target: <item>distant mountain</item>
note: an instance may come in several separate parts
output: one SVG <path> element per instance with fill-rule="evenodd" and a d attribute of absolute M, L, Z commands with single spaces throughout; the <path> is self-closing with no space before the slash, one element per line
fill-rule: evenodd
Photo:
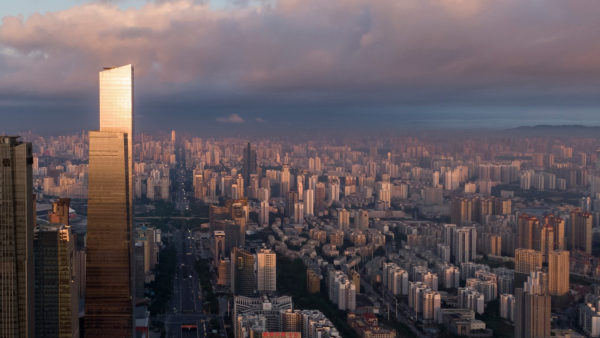
<path fill-rule="evenodd" d="M 546 136 L 569 137 L 591 137 L 596 138 L 600 137 L 600 126 L 569 125 L 536 125 L 534 126 L 522 126 L 505 130 L 508 134 L 517 134 L 523 136 Z"/>

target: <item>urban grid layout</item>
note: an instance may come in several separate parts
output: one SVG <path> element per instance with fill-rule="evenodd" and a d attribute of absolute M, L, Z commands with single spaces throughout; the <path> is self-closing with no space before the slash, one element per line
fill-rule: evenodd
<path fill-rule="evenodd" d="M 80 1 L 76 4 L 0 5 L 0 338 L 61 337 L 230 338 L 565 337 L 600 337 L 600 129 L 599 82 L 586 74 L 600 75 L 599 52 L 581 44 L 587 35 L 599 36 L 600 3 L 588 1 L 500 2 L 445 0 L 217 1 L 124 1 L 120 3 Z M 197 55 L 172 56 L 187 43 L 202 45 Z M 466 100 L 481 113 L 461 113 L 457 102 Z M 482 51 L 489 38 L 495 43 L 492 57 Z M 503 35 L 493 29 L 514 17 Z M 582 52 L 577 56 L 557 50 L 566 39 L 565 48 Z M 361 31 L 359 40 L 336 38 Z M 24 76 L 28 62 L 40 62 Z M 72 38 L 89 34 L 89 42 Z M 389 19 L 392 11 L 401 23 Z"/>

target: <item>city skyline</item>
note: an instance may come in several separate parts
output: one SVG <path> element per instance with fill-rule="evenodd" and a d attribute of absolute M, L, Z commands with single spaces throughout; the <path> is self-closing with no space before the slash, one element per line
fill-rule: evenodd
<path fill-rule="evenodd" d="M 0 6 L 0 337 L 127 338 L 261 338 L 538 337 L 600 338 L 600 95 L 600 49 L 594 42 L 600 34 L 598 0 L 75 0 L 25 0 Z"/>
<path fill-rule="evenodd" d="M 1 10 L 0 43 L 0 114 L 7 116 L 2 131 L 61 129 L 61 132 L 95 128 L 95 74 L 89 70 L 108 65 L 135 63 L 137 71 L 137 121 L 140 130 L 152 131 L 164 127 L 181 130 L 221 131 L 255 129 L 267 132 L 283 128 L 307 130 L 330 123 L 357 129 L 436 127 L 481 127 L 498 128 L 547 123 L 598 125 L 598 51 L 591 42 L 598 33 L 594 1 L 556 1 L 524 3 L 514 0 L 500 2 L 447 0 L 413 1 L 332 1 L 325 5 L 315 0 L 299 4 L 293 0 L 196 2 L 190 0 L 160 1 L 87 2 L 82 0 L 40 8 L 38 14 L 23 6 Z M 58 121 L 71 120 L 68 126 Z"/>

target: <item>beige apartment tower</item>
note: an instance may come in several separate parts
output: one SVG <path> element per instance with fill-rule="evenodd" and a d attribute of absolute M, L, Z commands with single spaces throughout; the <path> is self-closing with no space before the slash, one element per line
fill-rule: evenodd
<path fill-rule="evenodd" d="M 100 130 L 89 132 L 88 226 L 87 233 L 87 265 L 85 319 L 85 337 L 130 337 L 134 334 L 133 317 L 133 282 L 131 265 L 133 255 L 132 236 L 132 174 L 133 67 L 129 65 L 116 68 L 106 68 L 100 72 Z"/>
<path fill-rule="evenodd" d="M 34 223 L 32 167 L 33 160 L 31 143 L 21 142 L 18 137 L 0 136 L 0 257 L 2 268 L 0 272 L 0 337 L 34 337 L 34 268 L 33 245 L 33 231 Z"/>
<path fill-rule="evenodd" d="M 569 256 L 570 252 L 565 250 L 553 251 L 549 253 L 548 260 L 548 290 L 551 296 L 561 296 L 566 294 L 569 290 L 569 282 L 570 260 Z"/>
<path fill-rule="evenodd" d="M 269 249 L 262 249 L 256 254 L 257 270 L 257 288 L 260 293 L 265 292 L 267 293 L 276 291 L 276 253 Z"/>

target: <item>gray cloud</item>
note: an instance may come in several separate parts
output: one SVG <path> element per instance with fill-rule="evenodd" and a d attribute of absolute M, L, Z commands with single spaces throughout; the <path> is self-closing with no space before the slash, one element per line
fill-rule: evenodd
<path fill-rule="evenodd" d="M 4 17 L 0 26 L 0 91 L 11 97 L 71 97 L 96 92 L 97 70 L 106 65 L 134 63 L 139 94 L 167 102 L 176 98 L 199 104 L 260 103 L 264 105 L 308 104 L 324 107 L 331 104 L 392 105 L 454 102 L 503 104 L 530 103 L 553 99 L 592 100 L 600 84 L 600 45 L 595 42 L 600 33 L 600 7 L 595 0 L 500 1 L 478 0 L 280 0 L 274 3 L 244 5 L 225 10 L 218 10 L 200 2 L 184 0 L 148 4 L 139 9 L 120 10 L 115 4 L 91 3 L 59 12 L 33 15 L 26 20 L 16 17 Z"/>

